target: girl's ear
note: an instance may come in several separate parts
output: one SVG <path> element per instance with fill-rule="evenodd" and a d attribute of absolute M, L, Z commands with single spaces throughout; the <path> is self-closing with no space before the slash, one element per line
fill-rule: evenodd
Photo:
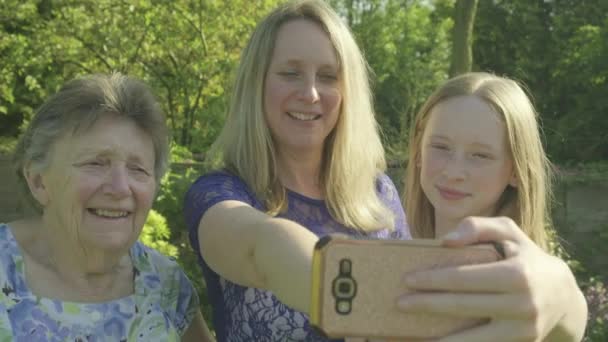
<path fill-rule="evenodd" d="M 47 204 L 49 200 L 49 196 L 45 184 L 42 173 L 38 171 L 33 171 L 29 165 L 24 167 L 22 171 L 25 179 L 32 195 L 43 207 Z"/>
<path fill-rule="evenodd" d="M 515 188 L 519 187 L 518 186 L 518 179 L 514 171 L 511 176 L 509 181 L 509 185 Z"/>

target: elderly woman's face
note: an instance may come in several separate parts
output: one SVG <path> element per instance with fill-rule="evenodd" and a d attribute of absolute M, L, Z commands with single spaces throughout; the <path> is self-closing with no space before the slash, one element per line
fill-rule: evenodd
<path fill-rule="evenodd" d="M 44 189 L 36 196 L 43 206 L 44 215 L 57 225 L 54 229 L 65 230 L 66 236 L 87 247 L 123 250 L 130 247 L 138 238 L 152 204 L 156 187 L 154 175 L 155 157 L 153 143 L 150 137 L 129 119 L 113 115 L 104 115 L 90 129 L 73 136 L 65 136 L 56 143 L 51 154 L 50 167 L 40 175 Z"/>

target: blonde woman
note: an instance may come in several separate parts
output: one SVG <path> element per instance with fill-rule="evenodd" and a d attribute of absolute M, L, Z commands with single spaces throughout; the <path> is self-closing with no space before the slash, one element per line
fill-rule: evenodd
<path fill-rule="evenodd" d="M 276 9 L 259 24 L 243 52 L 226 124 L 216 144 L 221 156 L 222 169 L 198 179 L 187 194 L 185 209 L 193 247 L 199 254 L 214 312 L 214 323 L 219 341 L 325 341 L 310 329 L 306 314 L 309 306 L 311 260 L 314 245 L 319 237 L 333 232 L 378 238 L 410 238 L 395 187 L 383 171 L 385 167 L 384 153 L 378 133 L 370 94 L 366 64 L 349 30 L 324 1 L 292 1 Z"/>
<path fill-rule="evenodd" d="M 546 253 L 548 244 L 550 186 L 551 168 L 542 146 L 535 110 L 522 88 L 513 80 L 485 73 L 469 73 L 450 80 L 433 93 L 420 110 L 410 135 L 409 150 L 410 162 L 407 169 L 405 206 L 408 219 L 416 237 L 431 238 L 445 237 L 445 244 L 455 246 L 480 241 L 498 241 L 505 247 L 506 260 L 491 264 L 420 273 L 408 279 L 407 284 L 413 289 L 447 291 L 440 294 L 418 294 L 402 298 L 400 305 L 404 311 L 438 312 L 450 315 L 491 318 L 487 324 L 447 337 L 443 341 L 485 341 L 498 339 L 502 341 L 577 341 L 583 338 L 586 320 L 586 303 L 566 263 Z"/>

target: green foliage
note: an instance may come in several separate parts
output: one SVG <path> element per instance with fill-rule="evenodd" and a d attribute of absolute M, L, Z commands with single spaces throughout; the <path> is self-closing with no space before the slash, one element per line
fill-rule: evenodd
<path fill-rule="evenodd" d="M 0 154 L 9 155 L 12 153 L 15 147 L 17 140 L 14 138 L 10 137 L 0 136 Z"/>
<path fill-rule="evenodd" d="M 167 114 L 167 120 L 176 143 L 198 153 L 206 151 L 221 129 L 226 108 L 226 97 L 241 49 L 257 21 L 281 0 L 252 1 L 244 0 L 218 1 L 195 1 L 191 0 L 118 2 L 114 0 L 55 1 L 43 0 L 5 0 L 0 2 L 0 82 L 0 136 L 16 137 L 38 106 L 66 80 L 85 73 L 119 71 L 137 76 L 151 84 Z M 601 0 L 563 0 L 541 1 L 480 1 L 475 24 L 474 69 L 493 71 L 520 79 L 531 88 L 544 124 L 549 152 L 555 161 L 589 161 L 608 159 L 608 121 L 604 118 L 608 110 L 608 97 L 604 96 L 608 85 L 608 2 Z M 374 72 L 376 108 L 390 158 L 405 159 L 402 145 L 412 119 L 420 105 L 435 87 L 447 78 L 450 55 L 452 20 L 455 0 L 331 0 L 330 2 L 351 26 Z"/>
<path fill-rule="evenodd" d="M 608 161 L 604 160 L 582 163 L 569 167 L 567 171 L 562 171 L 559 173 L 560 181 L 566 184 L 601 183 L 608 179 Z"/>
<path fill-rule="evenodd" d="M 251 2 L 247 0 L 215 1 L 196 1 L 190 0 L 160 1 L 144 0 L 132 2 L 109 0 L 25 1 L 5 0 L 0 2 L 0 117 L 9 124 L 0 126 L 0 136 L 17 136 L 36 108 L 65 81 L 85 73 L 120 71 L 142 78 L 154 88 L 167 115 L 167 121 L 176 142 L 197 151 L 205 150 L 216 136 L 221 126 L 225 109 L 224 99 L 231 72 L 235 66 L 245 40 L 260 17 L 277 4 L 279 0 L 271 0 Z"/>
<path fill-rule="evenodd" d="M 606 288 L 606 284 L 592 277 L 584 286 L 585 290 L 584 291 L 588 306 L 588 313 L 589 311 L 587 331 L 584 341 L 592 342 L 595 341 L 604 341 L 608 340 L 608 292 Z"/>
<path fill-rule="evenodd" d="M 601 0 L 577 1 L 573 0 L 534 1 L 522 0 L 506 1 L 480 1 L 476 25 L 474 59 L 479 70 L 488 70 L 520 79 L 530 88 L 541 116 L 547 140 L 547 150 L 554 161 L 565 162 L 569 161 L 586 162 L 608 159 L 608 121 L 605 116 L 608 111 L 608 99 L 605 95 L 608 88 L 608 19 L 605 15 L 608 11 L 608 2 Z"/>
<path fill-rule="evenodd" d="M 374 73 L 374 93 L 378 118 L 384 134 L 384 140 L 390 159 L 405 159 L 405 151 L 404 144 L 410 124 L 416 112 L 422 103 L 438 84 L 447 78 L 450 54 L 450 31 L 452 26 L 451 11 L 454 3 L 447 1 L 437 1 L 434 7 L 425 1 L 383 0 L 364 1 L 350 0 L 333 0 L 332 4 L 344 16 L 351 27 Z"/>
<path fill-rule="evenodd" d="M 172 165 L 169 171 L 163 178 L 157 199 L 154 204 L 154 209 L 163 215 L 167 220 L 171 236 L 170 243 L 178 247 L 178 253 L 177 260 L 193 283 L 200 297 L 201 308 L 208 325 L 212 328 L 211 313 L 211 309 L 206 291 L 206 286 L 204 282 L 201 270 L 195 253 L 192 249 L 188 240 L 188 234 L 183 212 L 183 207 L 185 195 L 187 191 L 192 184 L 205 170 L 197 163 L 192 163 L 192 154 L 184 147 L 174 144 L 171 149 L 171 157 Z"/>
<path fill-rule="evenodd" d="M 140 241 L 144 244 L 159 251 L 163 254 L 170 257 L 177 257 L 177 247 L 173 245 L 169 242 L 170 238 L 170 231 L 168 227 L 166 219 L 160 214 L 154 210 L 150 210 L 147 219 L 140 236 Z"/>
<path fill-rule="evenodd" d="M 186 228 L 183 213 L 183 204 L 185 195 L 188 189 L 202 172 L 191 167 L 187 167 L 180 165 L 174 165 L 168 173 L 163 179 L 161 183 L 161 188 L 153 208 L 163 214 L 167 219 L 174 239 L 181 241 L 186 241 L 185 237 L 181 238 L 186 232 Z"/>

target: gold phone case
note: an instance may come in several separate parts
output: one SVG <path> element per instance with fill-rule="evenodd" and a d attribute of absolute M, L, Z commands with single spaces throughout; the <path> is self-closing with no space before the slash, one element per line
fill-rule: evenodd
<path fill-rule="evenodd" d="M 406 241 L 400 240 L 358 240 L 345 237 L 329 236 L 320 239 L 314 249 L 313 261 L 312 290 L 310 320 L 312 325 L 324 335 L 331 338 L 350 337 L 399 338 L 434 338 L 477 325 L 484 322 L 476 319 L 466 319 L 434 314 L 410 314 L 399 311 L 396 306 L 397 298 L 408 291 L 402 280 L 405 273 L 420 270 L 468 264 L 476 264 L 498 260 L 502 258 L 495 246 L 488 244 L 454 248 L 440 247 L 440 241 L 424 239 Z"/>

